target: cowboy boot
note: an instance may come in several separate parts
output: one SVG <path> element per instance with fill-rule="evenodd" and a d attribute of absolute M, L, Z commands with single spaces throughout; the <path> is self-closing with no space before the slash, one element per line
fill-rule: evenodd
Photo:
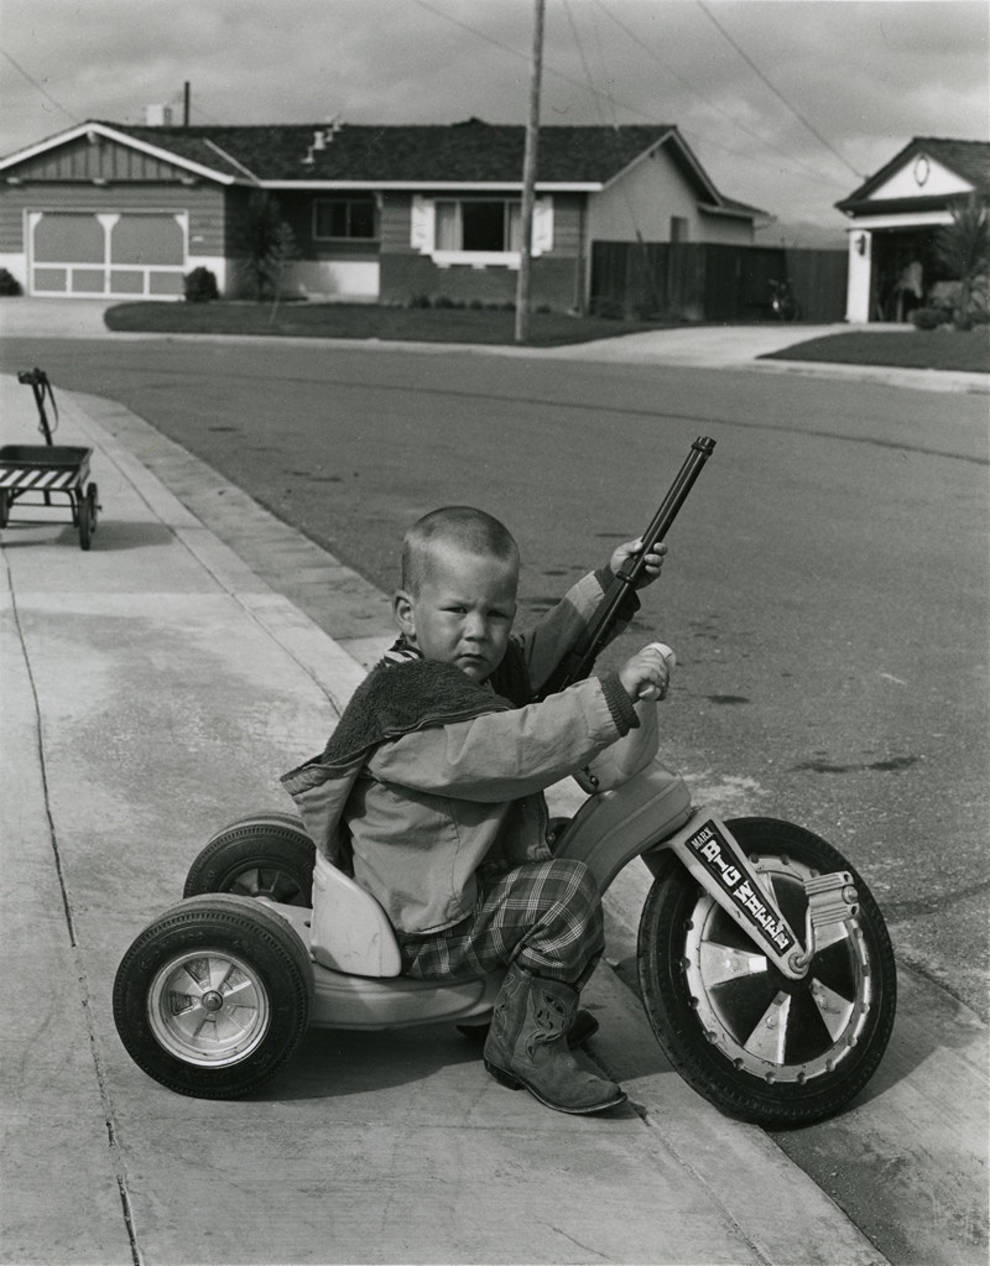
<path fill-rule="evenodd" d="M 485 1067 L 498 1080 L 513 1089 L 524 1087 L 547 1107 L 571 1114 L 595 1113 L 620 1104 L 627 1098 L 620 1087 L 581 1068 L 568 1049 L 566 1036 L 573 1023 L 579 992 L 565 983 L 534 975 L 513 963 L 505 976 L 495 1006 L 491 1027 L 484 1048 Z"/>
<path fill-rule="evenodd" d="M 573 1050 L 581 1047 L 599 1031 L 599 1023 L 592 1013 L 585 1009 L 579 1007 L 575 1013 L 573 1022 L 566 1035 L 568 1047 Z M 490 1023 L 478 1024 L 465 1024 L 456 1025 L 457 1030 L 470 1041 L 480 1045 L 486 1040 L 490 1029 Z"/>

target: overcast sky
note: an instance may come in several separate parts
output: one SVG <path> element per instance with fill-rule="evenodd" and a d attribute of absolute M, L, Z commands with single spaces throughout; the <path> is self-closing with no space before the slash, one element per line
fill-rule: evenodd
<path fill-rule="evenodd" d="M 546 0 L 542 124 L 676 123 L 720 191 L 766 210 L 788 225 L 804 220 L 841 227 L 842 217 L 831 208 L 917 134 L 988 140 L 988 4 L 978 0 Z M 183 83 L 191 83 L 191 123 L 318 123 L 335 115 L 350 123 L 451 123 L 474 115 L 491 122 L 526 122 L 535 0 L 0 0 L 0 153 L 8 154 L 86 119 L 142 123 L 146 104 L 168 103 L 181 123 Z"/>

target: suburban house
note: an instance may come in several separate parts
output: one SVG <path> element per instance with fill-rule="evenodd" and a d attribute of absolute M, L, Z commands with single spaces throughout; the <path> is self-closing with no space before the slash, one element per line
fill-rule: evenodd
<path fill-rule="evenodd" d="M 928 302 L 953 281 L 940 267 L 934 244 L 939 227 L 952 222 L 952 208 L 974 195 L 982 201 L 990 200 L 990 142 L 916 136 L 877 172 L 836 207 L 848 217 L 847 320 L 851 322 L 906 321 L 912 308 Z"/>
<path fill-rule="evenodd" d="M 251 195 L 261 189 L 277 199 L 280 215 L 292 229 L 297 255 L 286 277 L 286 289 L 308 297 L 404 303 L 421 296 L 497 304 L 514 299 L 519 261 L 524 128 L 472 120 L 449 126 L 354 126 L 346 124 L 255 126 L 136 126 L 96 121 L 82 123 L 0 160 L 0 261 L 30 295 L 175 299 L 183 294 L 183 276 L 200 265 L 213 271 L 223 294 L 234 297 L 242 289 L 245 227 Z M 547 127 L 540 129 L 532 248 L 532 301 L 555 310 L 584 310 L 590 297 L 593 250 L 595 242 L 749 245 L 761 212 L 720 193 L 674 125 L 603 127 Z"/>

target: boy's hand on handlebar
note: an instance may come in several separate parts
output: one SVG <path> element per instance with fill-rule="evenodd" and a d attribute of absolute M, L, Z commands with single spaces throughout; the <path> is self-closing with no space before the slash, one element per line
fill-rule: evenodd
<path fill-rule="evenodd" d="M 627 693 L 634 702 L 640 699 L 661 699 L 665 697 L 669 685 L 670 671 L 676 661 L 672 649 L 660 643 L 651 643 L 626 662 L 619 670 L 619 679 Z"/>
<path fill-rule="evenodd" d="M 660 575 L 664 558 L 667 552 L 667 545 L 661 542 L 655 544 L 645 556 L 644 567 L 638 579 L 635 588 L 640 589 L 656 580 Z M 629 559 L 639 555 L 643 545 L 642 539 L 638 538 L 616 548 L 610 560 L 610 569 L 613 575 L 617 575 Z"/>

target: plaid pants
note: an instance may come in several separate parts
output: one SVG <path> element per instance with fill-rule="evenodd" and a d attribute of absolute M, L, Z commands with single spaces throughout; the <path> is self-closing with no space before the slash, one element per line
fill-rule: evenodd
<path fill-rule="evenodd" d="M 399 935 L 404 974 L 424 979 L 452 979 L 491 973 L 514 962 L 535 974 L 580 987 L 590 975 L 605 945 L 600 893 L 585 863 L 566 859 L 553 859 L 543 862 L 523 864 L 485 884 L 472 915 L 447 930 L 424 936 Z"/>

